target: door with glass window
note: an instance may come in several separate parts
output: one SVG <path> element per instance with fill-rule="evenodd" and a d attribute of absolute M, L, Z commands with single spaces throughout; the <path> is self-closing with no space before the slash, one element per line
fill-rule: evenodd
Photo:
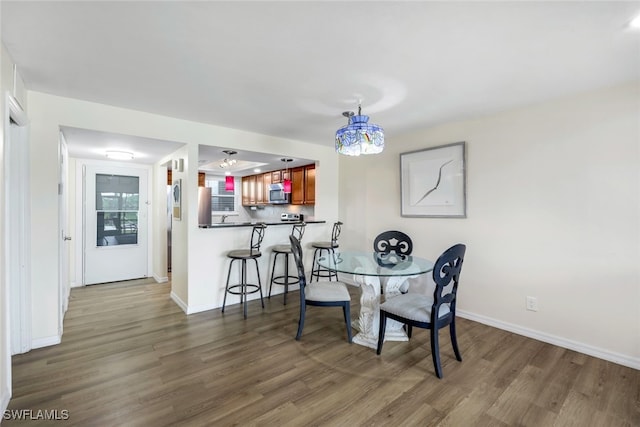
<path fill-rule="evenodd" d="M 144 168 L 133 168 L 87 165 L 85 171 L 84 274 L 84 285 L 148 277 L 147 223 L 148 215 L 147 183 L 149 170 Z"/>

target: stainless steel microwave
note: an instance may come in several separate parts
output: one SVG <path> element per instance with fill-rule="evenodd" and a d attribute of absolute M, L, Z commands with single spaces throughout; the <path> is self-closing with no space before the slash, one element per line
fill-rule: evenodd
<path fill-rule="evenodd" d="M 271 184 L 270 187 L 268 197 L 268 202 L 271 204 L 290 204 L 290 199 L 291 193 L 284 193 L 284 187 L 282 183 L 278 183 L 276 184 Z"/>

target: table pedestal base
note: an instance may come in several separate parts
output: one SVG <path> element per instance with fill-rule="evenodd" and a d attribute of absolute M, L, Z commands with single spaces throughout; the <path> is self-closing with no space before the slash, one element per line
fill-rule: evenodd
<path fill-rule="evenodd" d="M 375 349 L 377 349 L 379 328 L 380 296 L 381 286 L 379 278 L 375 276 L 365 276 L 354 274 L 354 280 L 360 287 L 362 291 L 360 302 L 361 306 L 359 318 L 352 322 L 352 327 L 361 331 L 352 338 L 354 343 Z M 403 324 L 388 318 L 385 333 L 385 341 L 408 341 L 408 338 L 403 328 Z M 388 299 L 400 294 L 400 289 L 407 279 L 407 277 L 394 277 L 388 278 L 385 288 L 385 297 Z"/>

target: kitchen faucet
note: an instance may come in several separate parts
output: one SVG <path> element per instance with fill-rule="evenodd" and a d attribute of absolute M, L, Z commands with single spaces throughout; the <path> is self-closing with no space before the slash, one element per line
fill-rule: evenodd
<path fill-rule="evenodd" d="M 225 223 L 226 218 L 230 215 L 221 215 L 221 223 Z"/>

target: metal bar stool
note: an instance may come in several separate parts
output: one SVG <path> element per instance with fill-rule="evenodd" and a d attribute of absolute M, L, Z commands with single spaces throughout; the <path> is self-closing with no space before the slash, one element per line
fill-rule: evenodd
<path fill-rule="evenodd" d="M 318 282 L 321 277 L 328 277 L 330 282 L 335 276 L 336 282 L 338 279 L 337 272 L 325 269 L 320 267 L 317 262 L 317 259 L 323 255 L 326 250 L 326 255 L 335 255 L 335 249 L 339 247 L 338 240 L 341 230 L 342 222 L 339 221 L 334 223 L 331 236 L 331 241 L 314 242 L 310 245 L 315 248 L 313 257 L 311 277 L 309 278 L 312 283 L 314 276 Z"/>
<path fill-rule="evenodd" d="M 270 298 L 273 284 L 282 285 L 284 286 L 284 303 L 286 306 L 286 301 L 289 285 L 299 284 L 299 279 L 297 275 L 289 275 L 289 255 L 292 254 L 292 249 L 291 244 L 275 245 L 272 250 L 274 254 L 268 298 Z M 293 225 L 291 235 L 295 237 L 298 241 L 301 241 L 305 231 L 306 223 L 301 222 Z M 279 255 L 284 255 L 284 271 L 283 275 L 275 276 L 275 272 L 276 262 Z"/>
<path fill-rule="evenodd" d="M 253 226 L 250 247 L 249 249 L 234 250 L 227 253 L 227 257 L 231 258 L 226 284 L 225 294 L 223 300 L 222 313 L 224 313 L 226 302 L 226 298 L 228 293 L 236 295 L 240 295 L 241 304 L 244 304 L 244 318 L 247 319 L 247 295 L 251 293 L 260 292 L 260 297 L 263 309 L 264 304 L 259 270 L 257 258 L 261 257 L 260 246 L 264 237 L 266 225 L 262 223 Z M 231 271 L 233 263 L 239 259 L 241 262 L 241 282 L 233 285 L 229 285 Z M 246 264 L 248 259 L 253 259 L 255 263 L 256 267 L 258 282 L 257 284 L 247 283 L 247 269 Z"/>

